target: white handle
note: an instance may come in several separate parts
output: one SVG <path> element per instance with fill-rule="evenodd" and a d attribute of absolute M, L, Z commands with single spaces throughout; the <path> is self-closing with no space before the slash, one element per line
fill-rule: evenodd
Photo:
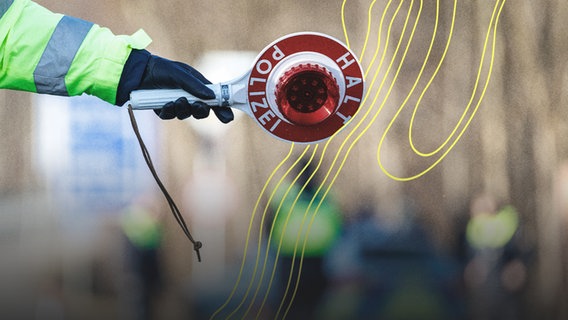
<path fill-rule="evenodd" d="M 167 103 L 176 100 L 181 97 L 185 97 L 191 103 L 197 101 L 202 101 L 211 106 L 229 106 L 233 103 L 230 98 L 230 90 L 228 84 L 212 84 L 207 86 L 215 92 L 216 99 L 205 100 L 200 99 L 192 95 L 181 89 L 160 89 L 138 90 L 131 92 L 130 97 L 130 103 L 135 110 L 156 109 L 162 108 Z"/>

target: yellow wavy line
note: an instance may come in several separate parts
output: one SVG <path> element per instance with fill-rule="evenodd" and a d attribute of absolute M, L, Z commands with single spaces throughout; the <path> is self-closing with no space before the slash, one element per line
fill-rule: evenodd
<path fill-rule="evenodd" d="M 493 34 L 492 49 L 489 69 L 487 79 L 479 99 L 470 117 L 456 138 L 442 155 L 433 163 L 427 168 L 421 172 L 412 176 L 406 177 L 399 177 L 392 174 L 385 168 L 381 160 L 381 149 L 386 135 L 392 126 L 400 111 L 393 118 L 387 127 L 380 141 L 377 151 L 377 159 L 382 171 L 390 178 L 397 181 L 409 181 L 414 180 L 424 175 L 429 172 L 441 162 L 453 148 L 461 138 L 469 126 L 475 115 L 485 95 L 491 76 L 493 70 L 495 54 L 497 28 L 500 16 L 505 3 L 505 0 L 499 5 L 500 0 L 497 0 L 495 5 L 486 37 L 481 61 L 483 61 L 487 50 L 487 46 L 491 33 L 492 28 L 493 30 Z M 480 69 L 483 63 L 481 63 Z"/>
<path fill-rule="evenodd" d="M 373 0 L 369 7 L 368 13 L 368 17 L 367 21 L 368 21 L 367 25 L 367 29 L 365 38 L 363 46 L 361 55 L 360 56 L 360 60 L 361 62 L 364 58 L 364 56 L 368 42 L 369 36 L 371 31 L 372 13 L 372 9 L 377 0 Z M 344 33 L 346 33 L 345 30 L 344 28 Z"/>
<path fill-rule="evenodd" d="M 246 291 L 240 302 L 234 310 L 228 315 L 228 319 L 235 315 L 238 310 L 243 306 L 247 298 L 254 283 L 256 276 L 259 262 L 260 252 L 262 245 L 262 241 L 263 229 L 265 220 L 269 206 L 276 192 L 280 186 L 296 164 L 298 163 L 301 158 L 310 147 L 309 145 L 308 145 L 294 163 L 294 164 L 287 169 L 284 175 L 281 176 L 276 185 L 273 189 L 267 201 L 262 215 L 261 220 L 259 227 L 259 238 L 257 248 L 256 260 L 252 276 Z M 253 304 L 254 302 L 254 297 L 250 303 Z M 242 317 L 243 319 L 246 315 L 246 312 Z"/>
<path fill-rule="evenodd" d="M 500 16 L 506 0 L 496 2 L 484 44 L 482 57 L 473 92 L 467 107 L 451 134 L 441 146 L 431 153 L 422 153 L 415 147 L 412 137 L 412 129 L 420 102 L 436 76 L 445 58 L 453 32 L 457 4 L 455 0 L 451 27 L 446 47 L 437 67 L 420 96 L 413 111 L 409 129 L 409 139 L 411 147 L 416 154 L 422 156 L 430 156 L 437 153 L 444 148 L 455 134 L 463 121 L 474 99 L 478 86 L 492 28 L 493 36 L 490 65 L 486 81 L 478 101 L 471 115 L 462 130 L 444 153 L 428 168 L 420 173 L 410 177 L 396 177 L 383 166 L 381 159 L 381 149 L 386 136 L 393 124 L 415 90 L 427 63 L 437 34 L 439 7 L 439 0 L 437 0 L 436 22 L 429 49 L 419 74 L 407 97 L 389 123 L 379 142 L 377 150 L 377 160 L 382 171 L 393 180 L 408 181 L 418 178 L 433 169 L 452 149 L 462 136 L 474 117 L 486 93 L 493 69 L 496 43 L 496 32 Z M 414 3 L 412 0 L 398 44 L 385 74 L 371 103 L 362 117 L 357 117 L 358 122 L 343 140 L 324 178 L 318 187 L 305 212 L 297 238 L 286 288 L 275 317 L 276 320 L 281 313 L 291 286 L 297 250 L 307 215 L 326 183 L 348 141 L 362 125 L 371 113 L 390 73 L 404 37 Z M 353 148 L 376 120 L 389 97 L 403 65 L 421 15 L 423 0 L 421 0 L 418 14 L 404 52 L 391 84 L 378 109 L 368 123 L 349 145 L 336 171 L 324 192 L 312 215 L 303 240 L 296 280 L 291 298 L 282 317 L 286 318 L 294 300 L 300 279 L 305 249 L 310 231 L 316 215 L 343 168 Z M 277 166 L 270 175 L 257 199 L 249 225 L 241 267 L 234 287 L 224 304 L 219 307 L 211 317 L 211 320 L 224 309 L 233 298 L 242 278 L 254 217 L 259 207 L 261 199 L 276 174 L 291 156 L 295 144 L 292 144 L 289 153 Z M 404 2 L 401 0 L 389 24 L 384 49 L 374 75 L 361 104 L 360 111 L 365 106 L 379 74 L 384 64 L 393 24 Z M 335 133 L 325 144 L 317 166 L 294 200 L 284 225 L 286 229 L 289 216 L 308 183 L 318 172 L 325 156 L 327 149 L 338 133 Z M 232 317 L 243 305 L 249 294 L 257 274 L 259 262 L 263 224 L 261 221 L 259 236 L 259 244 L 252 278 L 241 302 L 228 317 Z M 365 70 L 364 77 L 366 79 L 373 66 L 380 51 L 382 30 L 385 18 L 393 0 L 389 0 L 383 12 L 380 22 L 376 49 L 370 64 Z M 265 274 L 273 229 L 272 226 L 268 238 L 268 243 L 258 285 L 243 318 L 249 313 L 257 297 Z M 271 288 L 282 243 L 280 239 L 268 287 L 256 316 L 258 318 L 266 302 Z M 371 26 L 372 10 L 376 0 L 369 5 L 367 30 L 361 54 L 361 60 L 367 49 Z M 341 19 L 346 45 L 350 48 L 348 33 L 345 20 L 345 8 L 347 0 L 343 0 L 341 11 Z M 270 196 L 269 203 L 285 178 L 297 164 L 300 158 L 298 158 L 280 179 Z M 307 167 L 304 167 L 300 173 L 293 179 L 293 183 L 286 191 L 285 195 L 279 204 L 276 212 L 277 216 L 290 189 Z M 314 149 L 308 164 L 312 162 L 319 144 Z M 266 205 L 261 220 L 264 221 L 268 206 Z M 309 147 L 304 150 L 301 157 L 308 151 Z"/>
<path fill-rule="evenodd" d="M 292 255 L 291 270 L 290 269 L 288 280 L 284 295 L 279 306 L 275 319 L 277 319 L 282 309 L 291 284 L 294 268 L 298 246 L 300 240 L 304 225 L 306 221 L 307 215 L 311 208 L 324 183 L 320 183 L 314 195 L 308 204 L 303 216 L 300 229 L 297 235 L 293 253 Z M 294 289 L 290 300 L 282 318 L 285 319 L 293 303 L 296 293 L 301 275 L 302 267 L 302 263 L 304 254 L 305 244 L 304 244 L 302 252 L 300 256 L 300 262 L 297 273 L 296 281 L 294 285 Z M 302 190 L 304 190 L 307 185 L 315 175 L 319 169 L 322 163 L 323 157 L 321 157 L 316 168 L 305 184 L 303 185 Z M 309 231 L 307 231 L 305 236 L 309 236 Z"/>
<path fill-rule="evenodd" d="M 345 140 L 340 149 L 336 155 L 332 164 L 325 177 L 313 197 L 306 212 L 310 210 L 313 202 L 316 198 L 327 180 L 339 156 L 339 153 L 347 140 Z M 391 68 L 401 44 L 405 34 L 407 25 L 412 11 L 414 0 L 411 0 L 410 9 L 407 15 L 398 45 L 392 60 L 387 70 L 387 74 Z M 316 215 L 320 207 L 339 173 L 338 171 L 332 182 L 325 192 L 323 197 L 320 200 L 313 214 L 307 229 L 310 230 Z M 286 310 L 284 317 L 285 318 L 291 307 L 296 293 L 301 276 L 301 272 L 299 272 L 291 299 Z M 309 235 L 309 230 L 305 235 L 300 258 L 299 270 L 301 271 L 306 243 Z M 403 62 L 411 42 L 409 41 L 404 56 L 401 60 L 401 66 Z M 418 24 L 418 18 L 414 26 L 411 36 L 411 40 Z M 391 25 L 389 28 L 389 33 L 394 21 L 394 17 L 391 21 Z M 397 12 L 400 8 L 404 0 L 403 0 L 399 6 Z M 422 2 L 421 0 L 420 12 L 422 8 Z M 355 131 L 353 130 L 349 136 Z M 390 89 L 392 90 L 392 85 Z M 346 159 L 346 155 L 344 159 Z"/>
<path fill-rule="evenodd" d="M 443 53 L 443 55 L 429 82 L 423 90 L 419 98 L 413 111 L 409 128 L 409 140 L 412 150 L 417 154 L 423 157 L 429 157 L 437 153 L 446 146 L 461 125 L 465 117 L 473 102 L 480 81 L 483 64 L 483 60 L 485 56 L 485 47 L 482 54 L 482 62 L 479 69 L 469 102 L 468 103 L 458 122 L 448 137 L 438 148 L 431 152 L 427 153 L 422 153 L 415 147 L 412 136 L 416 113 L 425 94 L 428 90 L 434 79 L 437 75 L 445 59 L 453 33 L 455 16 L 455 8 L 450 31 L 449 40 Z M 411 92 L 415 89 L 415 85 Z M 410 97 L 409 93 L 408 99 Z M 491 29 L 490 25 L 489 29 Z"/>
<path fill-rule="evenodd" d="M 379 29 L 377 35 L 378 39 L 377 40 L 377 47 L 374 54 L 372 59 L 365 71 L 364 78 L 367 79 L 368 72 L 371 70 L 373 65 L 380 50 L 381 46 L 381 41 L 382 29 L 384 24 L 384 20 L 392 2 L 392 0 L 389 0 L 383 12 L 379 25 Z M 390 35 L 390 28 L 392 25 L 392 23 L 398 14 L 398 8 L 393 17 L 393 19 L 389 25 L 389 29 L 387 32 L 387 36 Z M 385 44 L 385 48 L 382 56 L 381 57 L 381 62 L 386 53 L 387 45 Z M 365 41 L 368 41 L 369 34 L 367 34 Z M 388 43 L 388 37 L 385 43 Z M 345 24 L 342 28 L 346 28 Z M 402 3 L 399 6 L 400 9 L 400 6 Z M 380 70 L 380 65 L 379 68 Z"/>
<path fill-rule="evenodd" d="M 285 162 L 289 159 L 293 152 L 295 145 L 296 144 L 292 143 L 289 149 L 288 153 L 280 163 L 276 167 L 271 173 L 265 183 L 260 193 L 257 198 L 249 223 L 243 256 L 243 257 L 237 279 L 227 299 L 210 317 L 211 320 L 215 318 L 219 313 L 225 309 L 232 300 L 241 281 L 245 265 L 251 233 L 255 215 L 260 204 L 262 198 L 269 184 L 272 180 L 277 171 L 283 166 Z M 258 255 L 257 260 L 258 262 Z"/>
<path fill-rule="evenodd" d="M 262 235 L 263 233 L 263 228 L 266 222 L 264 221 L 273 198 L 277 191 L 280 187 L 284 180 L 290 173 L 295 166 L 299 163 L 311 146 L 307 145 L 304 150 L 297 158 L 291 166 L 287 169 L 285 173 L 280 179 L 277 184 L 274 188 L 267 202 L 260 224 L 259 230 L 259 234 Z M 263 266 L 261 270 L 261 274 L 258 280 L 258 284 L 250 303 L 243 315 L 243 319 L 249 313 L 251 309 L 254 304 L 255 300 L 262 285 L 262 281 L 265 273 L 267 264 L 272 236 L 272 232 L 274 228 L 274 224 L 273 222 L 270 230 L 265 251 L 265 255 L 263 263 Z M 278 217 L 283 201 L 282 199 L 279 204 L 278 209 L 275 213 L 273 220 L 274 222 Z M 257 255 L 260 256 L 260 249 L 262 246 L 262 237 L 259 236 L 258 248 L 259 248 Z M 287 188 L 286 195 L 290 192 L 291 186 Z M 300 177 L 298 176 L 292 181 L 295 181 Z M 243 299 L 244 300 L 248 294 L 248 290 L 247 293 Z"/>
<path fill-rule="evenodd" d="M 256 319 L 258 319 L 263 308 L 267 300 L 276 272 L 277 264 L 278 260 L 284 237 L 281 237 L 279 241 L 271 275 L 269 282 L 268 287 L 260 307 L 257 313 Z M 287 228 L 290 216 L 303 192 L 310 181 L 311 181 L 315 174 L 314 171 L 308 178 L 296 196 L 287 214 L 285 222 L 283 227 L 285 231 L 286 227 Z M 298 179 L 306 170 L 313 160 L 317 151 L 318 146 L 317 144 L 310 158 L 306 164 L 301 170 L 292 182 L 292 184 L 288 188 L 283 198 L 286 199 L 287 195 Z M 283 199 L 279 204 L 278 210 L 279 212 L 284 201 Z M 282 301 L 284 301 L 287 294 L 287 291 L 284 292 Z M 293 270 L 293 264 L 290 272 L 290 274 Z M 270 234 L 274 231 L 272 227 Z M 271 241 L 266 242 L 270 245 Z M 275 318 L 279 317 L 277 313 Z M 317 165 L 321 164 L 321 162 Z"/>

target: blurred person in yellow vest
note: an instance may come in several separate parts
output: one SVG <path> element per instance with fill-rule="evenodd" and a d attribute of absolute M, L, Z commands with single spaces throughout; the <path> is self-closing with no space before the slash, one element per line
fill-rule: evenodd
<path fill-rule="evenodd" d="M 160 254 L 163 236 L 163 229 L 159 209 L 153 197 L 144 194 L 123 210 L 120 222 L 124 236 L 124 275 L 121 295 L 125 314 L 124 318 L 137 320 L 152 319 L 155 301 L 161 291 L 163 284 L 162 268 Z"/>
<path fill-rule="evenodd" d="M 151 39 L 144 31 L 140 30 L 130 36 L 120 35 L 116 36 L 108 29 L 82 19 L 54 13 L 30 0 L 0 0 L 0 88 L 26 91 L 61 96 L 74 96 L 86 93 L 97 97 L 111 104 L 121 106 L 129 100 L 130 92 L 139 89 L 162 89 L 169 88 L 182 89 L 202 99 L 213 99 L 216 95 L 205 85 L 212 83 L 199 72 L 187 64 L 166 59 L 152 54 L 144 48 L 150 44 Z M 202 102 L 189 103 L 186 98 L 181 97 L 164 105 L 161 109 L 154 110 L 161 119 L 184 118 L 192 116 L 199 119 L 207 117 L 212 109 L 221 122 L 226 123 L 234 119 L 230 108 L 210 107 Z"/>
<path fill-rule="evenodd" d="M 468 262 L 464 271 L 465 282 L 470 298 L 470 310 L 473 319 L 518 319 L 522 313 L 519 302 L 521 290 L 525 284 L 527 275 L 526 254 L 519 242 L 520 218 L 516 209 L 510 205 L 499 207 L 494 197 L 488 194 L 482 194 L 471 200 L 470 213 L 470 219 L 466 227 L 465 234 L 468 250 Z"/>
<path fill-rule="evenodd" d="M 280 289 L 284 292 L 292 273 L 288 295 L 282 298 L 289 302 L 299 272 L 300 280 L 288 317 L 292 319 L 313 319 L 323 296 L 328 288 L 329 281 L 324 271 L 324 258 L 336 243 L 341 235 L 342 219 L 340 207 L 330 192 L 324 199 L 325 186 L 319 191 L 320 183 L 314 165 L 303 159 L 298 165 L 296 175 L 290 175 L 298 178 L 295 183 L 283 183 L 276 191 L 270 205 L 272 213 L 268 230 L 272 229 L 272 237 L 270 245 L 273 252 L 279 252 L 278 260 L 279 268 Z"/>

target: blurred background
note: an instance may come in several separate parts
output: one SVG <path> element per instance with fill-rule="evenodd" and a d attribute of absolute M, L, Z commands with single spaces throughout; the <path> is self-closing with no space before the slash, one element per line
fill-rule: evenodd
<path fill-rule="evenodd" d="M 203 262 L 197 263 L 192 247 L 178 227 L 144 163 L 125 111 L 90 97 L 59 98 L 2 90 L 0 99 L 0 313 L 15 319 L 206 319 L 225 302 L 229 303 L 216 315 L 223 319 L 236 309 L 234 317 L 282 318 L 281 305 L 290 267 L 299 264 L 293 253 L 265 251 L 267 229 L 281 227 L 269 197 L 278 178 L 288 178 L 280 170 L 261 199 L 259 211 L 254 206 L 268 178 L 292 147 L 267 135 L 249 118 L 238 113 L 235 121 L 225 127 L 209 121 L 161 121 L 151 112 L 136 113 L 145 140 L 161 177 L 181 208 L 195 238 L 203 242 Z M 474 118 L 459 141 L 439 164 L 422 177 L 404 182 L 390 179 L 377 163 L 377 147 L 386 128 L 414 82 L 428 50 L 436 20 L 436 1 L 424 1 L 412 44 L 399 75 L 380 70 L 388 85 L 394 83 L 390 97 L 369 86 L 386 102 L 381 113 L 351 151 L 327 198 L 329 216 L 335 216 L 329 244 L 305 256 L 299 288 L 287 318 L 373 319 L 568 319 L 568 256 L 566 252 L 568 223 L 568 89 L 567 1 L 550 1 L 508 0 L 503 8 L 495 38 L 493 73 L 478 111 L 466 113 Z M 154 40 L 148 49 L 153 53 L 193 65 L 212 81 L 230 80 L 249 69 L 257 53 L 274 40 L 293 31 L 319 31 L 346 41 L 341 22 L 342 4 L 350 47 L 362 58 L 363 68 L 380 62 L 373 60 L 381 17 L 386 17 L 380 46 L 383 50 L 389 21 L 393 21 L 385 60 L 401 61 L 396 46 L 401 35 L 406 39 L 419 9 L 419 1 L 262 1 L 130 0 L 68 1 L 36 0 L 51 10 L 85 19 L 110 28 L 116 34 L 131 34 L 142 27 Z M 422 100 L 413 131 L 418 149 L 435 150 L 451 133 L 472 95 L 480 62 L 485 61 L 480 87 L 487 78 L 492 50 L 484 51 L 484 43 L 497 1 L 460 1 L 457 6 L 451 45 L 441 69 Z M 394 124 L 381 150 L 382 163 L 389 172 L 403 177 L 417 175 L 440 157 L 424 158 L 408 151 L 408 130 L 412 106 Z M 264 307 L 244 292 L 259 251 L 279 263 L 275 282 Z M 423 78 L 430 78 L 443 54 L 452 20 L 454 1 L 439 1 L 438 34 Z M 323 158 L 319 180 L 330 169 L 336 153 L 345 154 L 346 131 L 322 155 L 323 143 L 314 159 Z M 306 146 L 293 146 L 291 158 L 298 158 Z M 368 102 L 360 113 L 380 105 Z M 241 265 L 245 265 L 243 278 L 236 283 Z M 266 206 L 268 214 L 266 221 L 260 217 Z M 290 159 L 284 167 L 297 168 Z M 403 26 L 408 13 L 410 25 Z"/>

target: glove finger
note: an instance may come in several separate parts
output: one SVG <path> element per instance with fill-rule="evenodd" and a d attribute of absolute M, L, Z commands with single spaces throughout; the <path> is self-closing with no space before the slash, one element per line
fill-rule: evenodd
<path fill-rule="evenodd" d="M 201 81 L 197 78 L 194 75 L 178 65 L 174 68 L 172 68 L 172 72 L 170 74 L 170 79 L 174 81 L 175 85 L 179 87 L 189 93 L 199 98 L 204 99 L 215 99 L 215 93 L 210 89 Z"/>
<path fill-rule="evenodd" d="M 162 108 L 157 110 L 156 112 L 161 119 L 165 120 L 169 120 L 175 118 L 176 114 L 175 113 L 175 107 L 174 102 L 167 102 Z"/>
<path fill-rule="evenodd" d="M 174 103 L 175 109 L 175 113 L 176 117 L 180 120 L 183 120 L 190 117 L 193 113 L 192 106 L 185 97 L 179 97 Z"/>
<path fill-rule="evenodd" d="M 234 120 L 234 114 L 231 108 L 227 107 L 222 107 L 214 106 L 216 107 L 211 107 L 216 116 L 221 122 L 225 124 L 230 122 Z"/>
<path fill-rule="evenodd" d="M 213 83 L 204 76 L 199 71 L 192 67 L 188 65 L 183 63 L 179 63 L 179 66 L 184 69 L 191 74 L 200 81 L 205 84 L 211 84 Z"/>
<path fill-rule="evenodd" d="M 202 119 L 208 117 L 210 112 L 210 106 L 205 103 L 200 101 L 196 101 L 191 105 L 194 118 L 198 119 Z"/>

